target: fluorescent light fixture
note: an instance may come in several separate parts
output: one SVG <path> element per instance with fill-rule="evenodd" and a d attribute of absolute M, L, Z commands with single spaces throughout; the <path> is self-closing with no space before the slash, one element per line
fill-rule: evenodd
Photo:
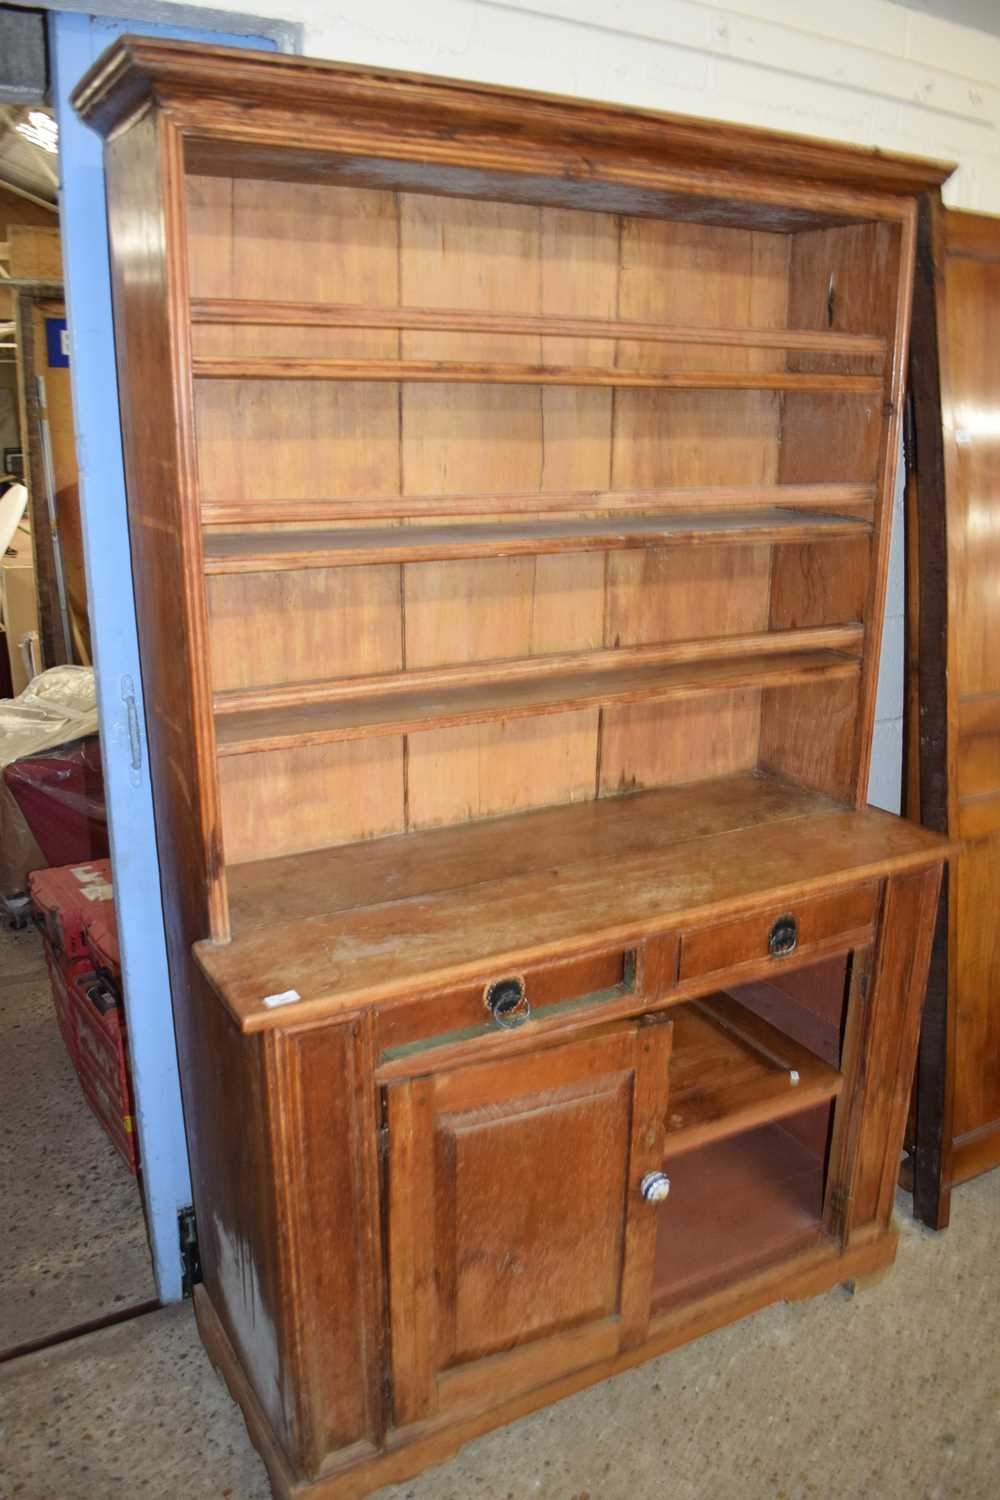
<path fill-rule="evenodd" d="M 15 125 L 15 130 L 31 143 L 52 154 L 56 154 L 58 147 L 58 127 L 53 117 L 41 110 L 30 110 L 27 119 Z"/>

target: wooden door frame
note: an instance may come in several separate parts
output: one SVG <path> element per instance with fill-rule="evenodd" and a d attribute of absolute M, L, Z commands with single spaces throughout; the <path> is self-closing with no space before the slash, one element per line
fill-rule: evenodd
<path fill-rule="evenodd" d="M 64 284 L 9 278 L 3 285 L 15 293 L 15 309 L 19 420 L 24 448 L 25 482 L 28 487 L 41 655 L 45 668 L 63 664 L 68 660 L 61 618 L 53 541 L 45 487 L 40 415 L 35 378 L 39 371 L 36 355 L 33 314 L 39 304 L 49 301 L 64 301 Z"/>

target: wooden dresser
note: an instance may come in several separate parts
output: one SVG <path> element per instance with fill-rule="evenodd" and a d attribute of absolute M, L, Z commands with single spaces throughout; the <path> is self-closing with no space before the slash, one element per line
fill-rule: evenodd
<path fill-rule="evenodd" d="M 891 1210 L 945 840 L 865 806 L 918 197 L 945 177 L 946 167 L 644 112 L 291 58 L 127 39 L 109 51 L 76 90 L 76 107 L 104 136 L 144 689 L 201 1260 L 197 1316 L 281 1495 L 351 1498 L 418 1471 L 478 1433 L 770 1303 L 876 1273 L 895 1254 Z"/>

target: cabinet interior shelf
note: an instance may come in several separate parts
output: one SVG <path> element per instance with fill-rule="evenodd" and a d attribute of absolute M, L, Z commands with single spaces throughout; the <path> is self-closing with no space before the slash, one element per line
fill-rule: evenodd
<path fill-rule="evenodd" d="M 778 1120 L 757 1128 L 726 1136 L 666 1162 L 672 1187 L 658 1224 L 654 1272 L 654 1310 L 661 1314 L 823 1241 L 824 1155 L 803 1143 Z"/>
<path fill-rule="evenodd" d="M 205 571 L 210 574 L 350 566 L 412 561 L 522 555 L 667 546 L 761 542 L 808 542 L 870 534 L 871 523 L 856 517 L 773 509 L 753 512 L 628 516 L 617 519 L 567 519 L 439 526 L 405 526 L 339 530 L 224 533 L 206 536 L 204 547 Z"/>
<path fill-rule="evenodd" d="M 667 1153 L 671 1157 L 716 1139 L 784 1117 L 831 1099 L 841 1091 L 841 1074 L 728 994 L 719 993 L 675 1007 L 672 1012 L 674 1031 L 667 1126 Z"/>
<path fill-rule="evenodd" d="M 349 328 L 478 333 L 588 339 L 621 339 L 639 342 L 783 350 L 884 358 L 887 342 L 882 336 L 806 329 L 699 326 L 674 326 L 651 322 L 548 315 L 530 315 L 425 307 L 382 307 L 304 302 L 260 301 L 241 299 L 194 299 L 191 304 L 192 322 L 199 325 Z"/>
<path fill-rule="evenodd" d="M 323 521 L 451 516 L 524 514 L 557 512 L 607 511 L 648 515 L 654 512 L 684 514 L 783 508 L 835 512 L 838 507 L 871 506 L 877 498 L 873 485 L 841 483 L 807 485 L 784 484 L 687 487 L 652 489 L 520 491 L 511 492 L 370 496 L 306 499 L 275 498 L 262 501 L 201 500 L 201 516 L 206 525 L 223 525 L 307 521 Z"/>
<path fill-rule="evenodd" d="M 813 372 L 755 371 L 652 371 L 609 367 L 462 361 L 386 359 L 345 359 L 303 356 L 250 356 L 246 357 L 200 356 L 192 360 L 192 374 L 198 379 L 319 380 L 363 382 L 421 382 L 611 387 L 628 388 L 730 390 L 764 390 L 811 393 L 878 394 L 883 390 L 882 376 Z"/>
<path fill-rule="evenodd" d="M 338 696 L 288 702 L 295 689 L 256 694 L 257 707 L 246 708 L 246 694 L 231 693 L 217 699 L 217 748 L 221 755 L 400 734 L 508 719 L 532 717 L 616 704 L 662 701 L 749 688 L 781 687 L 858 676 L 860 659 L 832 650 L 809 650 L 649 664 L 642 661 L 569 672 L 537 671 L 527 676 L 431 682 L 415 686 L 409 676 L 395 677 L 392 690 L 374 691 L 367 684 L 353 690 L 349 679 L 331 686 Z"/>

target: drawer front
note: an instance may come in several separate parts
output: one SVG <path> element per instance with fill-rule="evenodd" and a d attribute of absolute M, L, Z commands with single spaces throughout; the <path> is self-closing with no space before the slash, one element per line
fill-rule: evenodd
<path fill-rule="evenodd" d="M 878 912 L 879 884 L 872 883 L 859 887 L 764 910 L 713 926 L 682 933 L 679 975 L 682 981 L 770 958 L 779 964 L 839 938 L 850 939 L 870 930 Z"/>
<path fill-rule="evenodd" d="M 628 994 L 635 986 L 635 962 L 630 951 L 618 949 L 563 962 L 518 968 L 511 966 L 497 970 L 478 982 L 383 1009 L 376 1018 L 376 1049 L 381 1061 L 391 1061 L 411 1050 L 415 1052 L 468 1040 L 500 1031 L 517 1029 L 527 1020 L 544 1020 L 557 1007 L 593 1005 L 596 1013 L 602 1002 Z M 499 1000 L 500 1014 L 496 1017 L 490 1008 L 490 999 Z M 523 988 L 523 1001 L 516 997 Z"/>

